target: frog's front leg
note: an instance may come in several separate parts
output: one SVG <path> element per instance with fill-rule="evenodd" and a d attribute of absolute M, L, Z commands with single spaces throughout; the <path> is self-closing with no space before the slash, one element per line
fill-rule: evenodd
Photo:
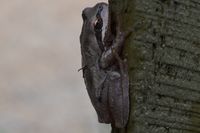
<path fill-rule="evenodd" d="M 100 65 L 102 68 L 106 68 L 111 65 L 115 62 L 116 58 L 112 51 L 113 51 L 113 48 L 116 52 L 116 53 L 120 54 L 121 51 L 125 40 L 125 34 L 121 32 L 119 32 L 113 41 L 112 45 L 103 52 L 101 57 L 100 60 Z"/>

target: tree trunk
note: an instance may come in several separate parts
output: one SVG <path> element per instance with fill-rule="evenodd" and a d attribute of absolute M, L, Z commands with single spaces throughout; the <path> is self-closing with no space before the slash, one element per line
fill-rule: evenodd
<path fill-rule="evenodd" d="M 200 133 L 200 1 L 198 0 L 109 0 L 112 22 L 116 21 L 117 16 L 120 16 L 120 22 L 123 26 L 123 30 L 135 30 L 125 43 L 124 55 L 128 57 L 130 84 L 130 114 L 127 127 L 123 129 L 112 128 L 112 133 Z"/>

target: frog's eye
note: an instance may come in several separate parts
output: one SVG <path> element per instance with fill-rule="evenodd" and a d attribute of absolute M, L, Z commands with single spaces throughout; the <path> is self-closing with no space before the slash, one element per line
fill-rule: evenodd
<path fill-rule="evenodd" d="M 83 12 L 82 14 L 82 19 L 85 20 L 87 19 L 87 17 Z"/>
<path fill-rule="evenodd" d="M 103 26 L 103 21 L 101 17 L 97 16 L 96 21 L 95 19 L 94 26 L 95 30 L 101 30 Z"/>

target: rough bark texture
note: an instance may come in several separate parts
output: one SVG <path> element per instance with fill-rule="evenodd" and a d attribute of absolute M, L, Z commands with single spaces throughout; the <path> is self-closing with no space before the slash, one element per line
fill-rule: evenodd
<path fill-rule="evenodd" d="M 198 0 L 110 0 L 112 18 L 119 16 L 124 29 L 134 29 L 133 33 L 126 43 L 124 54 L 128 59 L 129 64 L 130 88 L 130 92 L 131 110 L 128 125 L 125 129 L 117 129 L 113 127 L 112 133 L 200 133 L 200 1 Z"/>

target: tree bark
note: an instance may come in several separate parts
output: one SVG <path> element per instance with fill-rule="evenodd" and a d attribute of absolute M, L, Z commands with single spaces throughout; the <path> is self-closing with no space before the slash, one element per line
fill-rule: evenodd
<path fill-rule="evenodd" d="M 120 21 L 123 31 L 130 30 L 134 31 L 125 43 L 124 56 L 126 56 L 128 60 L 130 83 L 130 114 L 127 127 L 123 129 L 118 129 L 112 126 L 112 133 L 200 133 L 200 1 L 198 0 L 109 0 L 112 24 L 115 24 L 117 20 L 117 16 L 120 16 Z"/>

